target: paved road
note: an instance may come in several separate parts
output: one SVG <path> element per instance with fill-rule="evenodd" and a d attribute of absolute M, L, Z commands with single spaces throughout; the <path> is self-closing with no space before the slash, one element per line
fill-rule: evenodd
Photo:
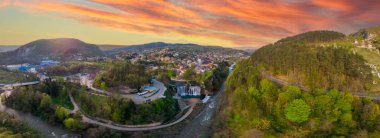
<path fill-rule="evenodd" d="M 192 112 L 195 106 L 196 105 L 191 105 L 189 108 L 189 109 L 182 117 L 175 121 L 168 124 L 154 126 L 142 127 L 138 127 L 143 125 L 139 125 L 128 127 L 123 127 L 123 125 L 114 125 L 100 122 L 96 120 L 91 119 L 83 114 L 82 113 L 82 118 L 84 122 L 91 124 L 93 124 L 98 125 L 117 130 L 124 131 L 145 131 L 158 129 L 167 127 L 172 126 L 182 121 L 188 117 Z M 158 98 L 162 97 L 166 89 L 166 88 L 163 83 L 160 82 L 156 80 L 153 80 L 154 86 L 158 88 L 160 88 L 160 92 L 156 93 L 157 96 L 154 97 Z M 75 101 L 70 91 L 69 93 L 70 101 L 71 101 L 74 107 L 74 108 L 71 112 L 73 113 L 80 112 L 80 108 L 79 107 Z M 40 83 L 38 82 L 26 82 L 28 83 L 23 83 L 11 84 L 11 86 L 19 86 L 34 85 Z M 7 93 L 1 93 L 5 95 L 10 95 L 10 92 L 5 92 Z"/>
<path fill-rule="evenodd" d="M 196 105 L 191 105 L 188 110 L 182 117 L 175 121 L 168 124 L 153 126 L 139 127 L 143 125 L 137 125 L 133 126 L 129 125 L 129 127 L 128 127 L 121 125 L 115 125 L 101 122 L 90 118 L 82 114 L 82 121 L 86 123 L 97 125 L 105 127 L 112 129 L 123 131 L 147 131 L 152 130 L 159 129 L 172 126 L 182 121 L 188 117 L 192 112 L 195 106 Z M 75 109 L 73 110 L 77 109 L 77 111 L 81 111 L 78 109 L 80 109 L 79 107 L 72 96 L 71 93 L 69 93 L 71 102 L 73 103 Z"/>
<path fill-rule="evenodd" d="M 351 92 L 352 95 L 359 97 L 372 97 L 373 100 L 375 100 L 379 101 L 380 99 L 380 94 L 370 94 L 363 92 Z M 267 79 L 274 82 L 284 86 L 286 86 L 293 85 L 283 80 L 281 80 L 273 76 L 269 75 L 264 75 L 266 79 Z M 305 87 L 300 85 L 294 85 L 305 91 L 307 91 L 309 90 Z"/>
<path fill-rule="evenodd" d="M 182 121 L 188 117 L 190 115 L 194 108 L 194 106 L 190 106 L 190 108 L 186 113 L 186 114 L 182 116 L 182 117 L 175 121 L 171 123 L 162 125 L 146 127 L 126 127 L 118 126 L 110 124 L 104 123 L 94 120 L 91 119 L 83 115 L 82 117 L 84 122 L 91 124 L 97 125 L 121 131 L 147 131 L 152 130 L 159 129 L 172 126 Z"/>
<path fill-rule="evenodd" d="M 305 91 L 307 91 L 309 90 L 305 87 L 304 86 L 291 84 L 283 80 L 281 80 L 271 75 L 266 74 L 262 73 L 265 77 L 267 79 L 278 84 L 285 86 L 293 85 L 296 86 Z"/>
<path fill-rule="evenodd" d="M 23 86 L 34 85 L 40 83 L 39 81 L 34 81 L 30 82 L 24 82 L 20 83 L 8 84 L 1 84 L 5 86 L 2 87 L 9 88 L 21 86 Z"/>
<path fill-rule="evenodd" d="M 159 99 L 164 97 L 164 94 L 167 89 L 163 83 L 155 79 L 152 79 L 153 85 L 155 87 L 159 89 L 159 91 L 151 96 L 146 98 L 143 96 L 147 96 L 148 94 L 141 96 L 140 96 L 136 94 L 120 94 L 121 97 L 132 99 L 133 102 L 137 104 L 142 104 L 146 102 L 146 101 L 150 99 L 150 101 L 155 101 L 153 100 Z M 95 91 L 98 93 L 92 93 L 90 94 L 101 96 L 108 96 L 112 95 L 112 93 L 107 91 L 102 90 L 95 88 L 90 88 L 90 89 Z"/>
<path fill-rule="evenodd" d="M 74 109 L 69 112 L 73 114 L 74 114 L 78 112 L 79 111 L 79 107 L 78 106 L 74 101 L 75 101 L 70 91 L 69 93 L 70 101 L 73 103 L 74 107 Z"/>

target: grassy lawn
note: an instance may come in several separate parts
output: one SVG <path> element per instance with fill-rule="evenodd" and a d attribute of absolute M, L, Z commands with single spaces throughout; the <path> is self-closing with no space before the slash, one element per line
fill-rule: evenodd
<path fill-rule="evenodd" d="M 65 98 L 61 98 L 57 97 L 58 98 L 52 98 L 53 104 L 58 105 L 59 105 L 68 109 L 73 110 L 74 108 L 74 107 L 69 98 L 70 97 Z"/>

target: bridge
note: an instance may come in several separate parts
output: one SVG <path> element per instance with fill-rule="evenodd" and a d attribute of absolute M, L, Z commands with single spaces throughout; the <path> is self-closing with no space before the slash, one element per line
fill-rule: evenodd
<path fill-rule="evenodd" d="M 10 84 L 0 84 L 0 88 L 3 89 L 13 89 L 15 87 L 24 86 L 35 85 L 40 83 L 40 81 L 34 81 L 30 82 L 25 82 Z"/>

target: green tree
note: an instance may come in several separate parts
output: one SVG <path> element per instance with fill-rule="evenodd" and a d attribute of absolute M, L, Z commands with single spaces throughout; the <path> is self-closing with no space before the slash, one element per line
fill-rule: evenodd
<path fill-rule="evenodd" d="M 63 123 L 65 127 L 69 129 L 73 129 L 75 124 L 75 120 L 72 118 L 68 118 L 64 120 Z"/>
<path fill-rule="evenodd" d="M 309 119 L 310 111 L 311 111 L 310 107 L 304 100 L 300 99 L 296 99 L 291 102 L 285 110 L 286 111 L 286 115 L 287 119 L 293 122 L 300 123 L 307 121 Z"/>
<path fill-rule="evenodd" d="M 196 74 L 195 70 L 195 66 L 191 66 L 188 70 L 185 71 L 182 77 L 184 78 L 182 79 L 190 80 L 194 79 L 194 78 Z"/>
<path fill-rule="evenodd" d="M 102 90 L 106 90 L 107 88 L 107 86 L 105 82 L 101 82 L 100 87 Z"/>
<path fill-rule="evenodd" d="M 172 70 L 168 70 L 168 73 L 169 77 L 173 78 L 176 77 L 176 72 Z"/>
<path fill-rule="evenodd" d="M 68 110 L 60 106 L 58 106 L 55 112 L 55 116 L 57 117 L 58 121 L 62 121 L 69 116 L 69 114 Z"/>
<path fill-rule="evenodd" d="M 52 105 L 52 100 L 50 96 L 46 94 L 42 94 L 42 98 L 41 102 L 39 106 L 39 110 L 45 111 L 49 109 L 50 109 L 50 108 Z"/>

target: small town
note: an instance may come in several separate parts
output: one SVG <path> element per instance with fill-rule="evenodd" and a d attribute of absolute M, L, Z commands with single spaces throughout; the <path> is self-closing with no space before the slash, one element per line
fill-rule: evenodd
<path fill-rule="evenodd" d="M 380 138 L 380 0 L 178 0 L 0 0 L 0 138 Z"/>
<path fill-rule="evenodd" d="M 63 58 L 52 58 L 46 57 L 42 58 L 40 62 L 1 65 L 0 72 L 7 73 L 17 74 L 19 78 L 15 77 L 10 80 L 0 84 L 2 95 L 7 99 L 11 98 L 16 94 L 12 94 L 14 91 L 19 92 L 21 87 L 27 87 L 33 89 L 39 89 L 39 87 L 68 90 L 73 91 L 68 94 L 64 94 L 68 99 L 55 105 L 64 109 L 73 116 L 82 116 L 82 119 L 78 118 L 75 120 L 90 124 L 94 124 L 120 130 L 134 130 L 136 126 L 141 126 L 140 130 L 153 130 L 159 128 L 173 125 L 184 119 L 194 111 L 194 108 L 204 104 L 208 104 L 225 79 L 237 60 L 248 58 L 247 53 L 237 50 L 209 47 L 205 47 L 212 50 L 201 52 L 193 49 L 181 50 L 175 47 L 166 47 L 162 48 L 149 48 L 141 51 L 133 50 L 119 53 L 115 55 L 107 56 L 85 57 L 79 55 L 75 56 L 70 60 L 60 60 Z M 141 121 L 147 123 L 121 123 L 117 119 L 99 114 L 92 114 L 88 111 L 86 103 L 81 99 L 85 97 L 97 97 L 104 100 L 116 98 L 123 101 L 130 101 L 136 106 L 142 106 L 161 103 L 170 108 L 172 113 L 164 118 L 172 120 L 178 119 L 178 122 L 165 122 L 155 119 L 151 121 Z M 82 129 L 78 125 L 75 129 Z M 155 109 L 146 112 L 155 112 Z M 199 46 L 194 49 L 204 48 Z M 61 101 L 60 97 L 54 98 Z M 115 75 L 120 75 L 123 77 L 113 76 Z M 222 78 L 213 78 L 223 76 Z"/>

